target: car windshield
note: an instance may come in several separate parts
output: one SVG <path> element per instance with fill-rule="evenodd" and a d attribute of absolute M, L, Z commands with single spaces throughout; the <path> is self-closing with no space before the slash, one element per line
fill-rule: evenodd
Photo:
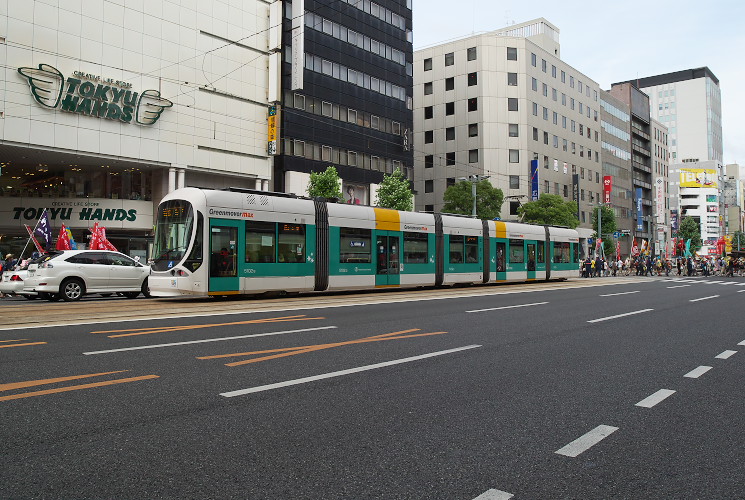
<path fill-rule="evenodd" d="M 169 200 L 161 204 L 158 209 L 155 232 L 154 247 L 153 269 L 159 271 L 166 270 L 172 267 L 183 259 L 191 239 L 194 220 L 194 212 L 191 204 L 184 200 Z"/>

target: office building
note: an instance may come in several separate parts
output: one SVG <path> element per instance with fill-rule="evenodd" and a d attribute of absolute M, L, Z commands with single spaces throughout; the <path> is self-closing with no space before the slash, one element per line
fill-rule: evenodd
<path fill-rule="evenodd" d="M 652 209 L 654 228 L 654 249 L 655 255 L 672 255 L 671 235 L 669 222 L 670 206 L 669 168 L 668 157 L 668 129 L 660 122 L 651 118 L 650 125 L 651 130 L 650 139 L 650 150 L 652 154 L 652 167 L 654 194 Z"/>
<path fill-rule="evenodd" d="M 310 173 L 323 171 L 333 165 L 340 174 L 345 202 L 374 205 L 377 187 L 385 175 L 399 167 L 409 179 L 413 179 L 413 152 L 411 148 L 412 114 L 412 21 L 411 0 L 387 0 L 359 2 L 355 0 L 296 0 L 284 3 L 283 21 L 282 98 L 280 109 L 279 143 L 274 153 L 274 190 L 306 196 Z"/>
<path fill-rule="evenodd" d="M 580 222 L 583 227 L 591 227 L 591 212 L 602 199 L 602 166 L 600 160 L 600 104 L 598 83 L 560 59 L 559 29 L 544 19 L 538 19 L 499 30 L 468 37 L 416 51 L 414 55 L 414 125 L 416 206 L 418 210 L 442 210 L 444 189 L 470 175 L 489 176 L 489 181 L 504 192 L 506 198 L 501 215 L 503 219 L 516 219 L 520 204 L 535 199 L 542 193 L 556 194 L 569 201 L 573 199 L 573 174 L 579 177 L 577 189 Z"/>
<path fill-rule="evenodd" d="M 721 201 L 720 196 L 721 190 L 719 174 L 721 167 L 720 163 L 716 161 L 691 161 L 670 166 L 670 176 L 671 198 L 678 200 L 678 216 L 681 221 L 687 217 L 691 217 L 699 223 L 702 243 L 703 245 L 699 253 L 703 255 L 716 253 L 716 242 L 722 234 L 723 219 L 720 207 Z"/>

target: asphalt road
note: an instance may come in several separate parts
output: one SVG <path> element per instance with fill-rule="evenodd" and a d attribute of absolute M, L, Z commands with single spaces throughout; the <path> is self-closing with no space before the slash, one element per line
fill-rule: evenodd
<path fill-rule="evenodd" d="M 43 326 L 46 304 L 34 301 L 25 307 L 37 325 L 0 329 L 1 498 L 472 499 L 532 499 L 663 498 L 728 499 L 745 498 L 743 431 L 745 365 L 743 317 L 745 278 L 634 278 L 575 280 L 567 283 L 385 294 L 275 300 L 247 313 L 245 303 L 110 301 L 103 304 L 161 304 L 161 319 L 103 321 L 91 319 L 92 302 L 51 305 L 69 315 L 63 325 Z"/>

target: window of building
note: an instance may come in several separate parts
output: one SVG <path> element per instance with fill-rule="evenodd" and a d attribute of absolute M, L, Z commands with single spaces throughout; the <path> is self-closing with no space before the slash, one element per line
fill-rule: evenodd
<path fill-rule="evenodd" d="M 541 70 L 545 73 L 547 70 L 547 63 L 545 59 L 542 59 Z"/>
<path fill-rule="evenodd" d="M 445 79 L 445 90 L 447 91 L 454 90 L 454 77 L 450 77 Z"/>
<path fill-rule="evenodd" d="M 455 185 L 455 178 L 453 177 L 450 177 L 446 178 L 446 188 Z"/>
<path fill-rule="evenodd" d="M 544 83 L 542 85 L 542 93 L 544 97 L 548 97 L 548 85 Z"/>
<path fill-rule="evenodd" d="M 508 71 L 507 76 L 507 82 L 508 86 L 517 86 L 518 82 L 517 73 L 509 73 Z"/>
<path fill-rule="evenodd" d="M 544 168 L 547 169 L 549 168 L 549 160 L 548 156 L 544 155 L 543 160 Z"/>
<path fill-rule="evenodd" d="M 533 77 L 531 80 L 531 87 L 533 91 L 537 91 L 538 89 L 538 83 L 537 79 Z"/>
<path fill-rule="evenodd" d="M 433 106 L 428 106 L 424 107 L 424 119 L 432 119 L 433 117 Z"/>
<path fill-rule="evenodd" d="M 544 131 L 543 136 L 544 136 L 543 139 L 544 144 L 548 145 L 549 143 L 549 133 Z"/>
<path fill-rule="evenodd" d="M 433 180 L 425 180 L 425 193 L 432 193 L 433 191 Z"/>
<path fill-rule="evenodd" d="M 300 94 L 294 94 L 294 108 L 304 110 L 305 108 L 305 96 Z"/>
<path fill-rule="evenodd" d="M 379 130 L 380 128 L 380 120 L 378 116 L 372 115 L 371 116 L 370 127 L 373 129 Z"/>
<path fill-rule="evenodd" d="M 454 65 L 454 53 L 450 52 L 452 53 L 449 53 L 445 54 L 444 59 L 445 57 L 445 66 L 450 66 Z"/>
<path fill-rule="evenodd" d="M 548 119 L 548 109 L 545 107 L 543 107 L 543 119 L 547 121 Z"/>
<path fill-rule="evenodd" d="M 544 188 L 543 192 L 549 194 L 550 194 L 550 185 L 549 181 L 545 180 L 544 183 Z"/>
<path fill-rule="evenodd" d="M 433 168 L 434 164 L 434 156 L 432 155 L 425 155 L 424 160 L 424 164 L 425 168 Z"/>
<path fill-rule="evenodd" d="M 478 103 L 477 98 L 469 98 L 467 102 L 467 108 L 469 112 L 478 110 Z"/>
<path fill-rule="evenodd" d="M 558 93 L 556 89 L 554 88 L 552 88 L 552 99 L 553 101 L 557 101 L 558 97 Z"/>
<path fill-rule="evenodd" d="M 519 189 L 520 179 L 521 178 L 517 175 L 510 175 L 509 178 L 509 188 L 512 189 Z"/>
<path fill-rule="evenodd" d="M 424 66 L 424 71 L 428 71 L 432 70 L 432 58 L 427 58 L 426 60 L 425 58 L 423 62 Z"/>
<path fill-rule="evenodd" d="M 510 149 L 509 152 L 509 162 L 512 163 L 519 163 L 519 150 L 515 149 Z"/>
<path fill-rule="evenodd" d="M 553 112 L 552 116 L 552 120 L 554 125 L 558 125 L 558 114 L 557 112 Z"/>
<path fill-rule="evenodd" d="M 357 166 L 357 153 L 353 151 L 349 151 L 348 154 L 348 165 L 351 166 Z"/>
<path fill-rule="evenodd" d="M 474 137 L 478 136 L 478 123 L 472 123 L 474 124 L 469 124 L 468 129 L 468 133 L 469 137 Z"/>
<path fill-rule="evenodd" d="M 431 82 L 426 82 L 428 83 L 424 83 L 424 95 L 431 95 L 433 92 L 433 83 Z"/>
<path fill-rule="evenodd" d="M 448 140 L 455 140 L 455 128 L 453 127 L 447 127 L 445 131 L 445 139 Z"/>
<path fill-rule="evenodd" d="M 508 98 L 508 110 L 511 111 L 518 111 L 518 99 L 516 98 Z"/>
<path fill-rule="evenodd" d="M 454 115 L 455 113 L 455 103 L 453 102 L 449 102 L 445 104 L 445 114 L 448 115 Z"/>
<path fill-rule="evenodd" d="M 535 67 L 537 66 L 537 57 L 535 53 L 531 53 L 531 64 L 534 68 Z"/>
<path fill-rule="evenodd" d="M 454 152 L 447 152 L 446 155 L 446 164 L 447 166 L 451 166 L 455 165 L 456 161 L 456 153 Z"/>
<path fill-rule="evenodd" d="M 554 148 L 558 148 L 558 136 L 554 135 L 553 136 L 553 146 Z"/>
<path fill-rule="evenodd" d="M 430 204 L 426 204 L 425 207 L 424 211 L 427 212 L 434 212 L 434 205 Z"/>
<path fill-rule="evenodd" d="M 478 84 L 477 72 L 471 72 L 473 73 L 469 73 L 467 78 L 468 86 L 474 86 Z"/>
<path fill-rule="evenodd" d="M 532 113 L 534 116 L 538 116 L 538 107 L 537 103 L 533 102 L 532 105 Z"/>
<path fill-rule="evenodd" d="M 508 129 L 509 127 L 509 137 L 518 137 L 519 135 L 519 125 L 517 124 L 509 124 Z"/>
<path fill-rule="evenodd" d="M 557 67 L 554 65 L 552 65 L 552 68 L 551 73 L 553 78 L 556 78 L 557 74 Z"/>
<path fill-rule="evenodd" d="M 478 149 L 472 149 L 474 150 L 469 150 L 469 163 L 477 163 L 479 160 L 479 153 Z"/>
<path fill-rule="evenodd" d="M 533 126 L 532 131 L 533 140 L 538 141 L 538 130 L 535 126 L 534 128 Z"/>
<path fill-rule="evenodd" d="M 575 81 L 573 76 L 570 76 L 570 88 L 574 88 L 575 86 Z"/>
<path fill-rule="evenodd" d="M 563 196 L 566 198 L 568 198 L 569 194 L 568 185 L 564 185 L 563 188 Z"/>
<path fill-rule="evenodd" d="M 507 60 L 518 60 L 517 57 L 517 48 L 513 47 L 507 47 Z"/>
<path fill-rule="evenodd" d="M 477 51 L 476 47 L 472 47 L 467 49 L 467 60 L 469 61 L 476 60 L 477 58 Z"/>
<path fill-rule="evenodd" d="M 332 154 L 332 147 L 328 146 L 322 146 L 321 155 L 322 162 L 323 161 L 325 161 L 329 162 L 333 160 L 331 160 Z"/>
<path fill-rule="evenodd" d="M 562 148 L 564 152 L 567 152 L 568 150 L 568 141 L 565 139 L 563 139 Z"/>
<path fill-rule="evenodd" d="M 561 73 L 561 81 L 562 83 L 566 83 L 566 75 L 565 71 L 562 70 Z"/>

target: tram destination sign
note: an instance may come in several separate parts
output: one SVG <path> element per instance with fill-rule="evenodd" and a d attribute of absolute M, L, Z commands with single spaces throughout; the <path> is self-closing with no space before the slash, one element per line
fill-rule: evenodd
<path fill-rule="evenodd" d="M 67 78 L 56 68 L 47 64 L 39 64 L 38 68 L 28 67 L 17 68 L 18 73 L 25 78 L 37 103 L 46 108 L 53 109 L 58 108 L 62 111 L 128 123 L 135 122 L 141 125 L 153 125 L 165 109 L 173 106 L 173 102 L 160 96 L 160 91 L 151 89 L 138 92 L 131 90 L 131 83 L 74 70 L 73 76 Z"/>

